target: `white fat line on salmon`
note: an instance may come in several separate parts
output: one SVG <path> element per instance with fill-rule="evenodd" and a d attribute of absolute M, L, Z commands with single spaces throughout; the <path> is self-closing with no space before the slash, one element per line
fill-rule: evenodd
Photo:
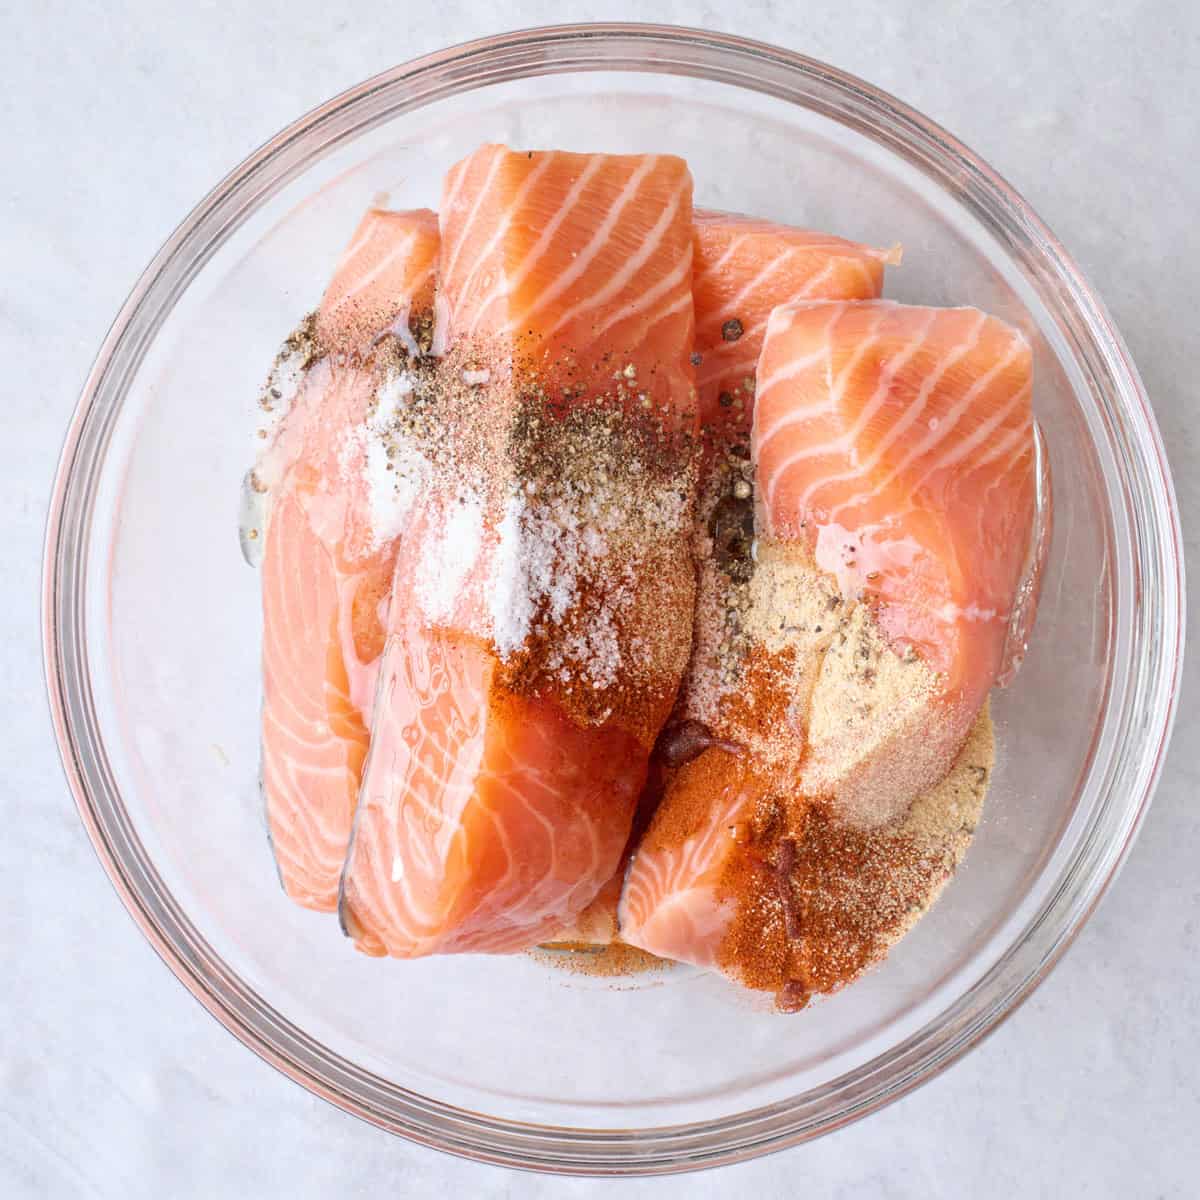
<path fill-rule="evenodd" d="M 896 375 L 926 343 L 935 315 L 931 313 L 926 319 L 920 336 L 909 343 L 901 353 L 888 357 L 882 370 L 875 390 L 852 425 L 833 440 L 796 451 L 776 467 L 768 499 L 773 495 L 774 485 L 789 470 L 802 462 L 844 452 L 856 470 L 850 476 L 834 476 L 821 485 L 840 478 L 859 478 L 862 472 L 857 461 L 857 448 L 864 431 L 886 402 Z M 872 326 L 872 335 L 855 353 L 838 377 L 833 408 L 838 408 L 846 380 L 870 347 L 876 343 L 880 317 Z M 801 511 L 810 511 L 810 485 L 801 501 Z"/>
<path fill-rule="evenodd" d="M 333 278 L 337 277 L 354 259 L 361 250 L 373 240 L 379 219 L 375 217 L 369 222 L 365 224 L 361 232 L 344 251 L 335 264 Z"/>
<path fill-rule="evenodd" d="M 520 325 L 530 324 L 534 314 L 565 293 L 588 268 L 604 246 L 608 244 L 612 231 L 616 228 L 622 214 L 635 198 L 642 184 L 658 164 L 659 156 L 646 156 L 639 164 L 586 244 L 573 258 L 570 266 L 560 273 L 549 287 L 540 290 L 536 298 L 521 315 Z M 557 326 L 563 324 L 560 316 Z"/>
<path fill-rule="evenodd" d="M 447 174 L 443 184 L 443 195 L 441 211 L 444 215 L 453 212 L 457 206 L 459 193 L 468 173 L 468 167 L 474 156 L 470 156 L 459 161 Z"/>
<path fill-rule="evenodd" d="M 761 397 L 780 384 L 796 377 L 822 360 L 831 363 L 832 334 L 846 312 L 846 304 L 836 303 L 830 305 L 829 319 L 822 331 L 824 340 L 817 350 L 789 362 L 759 381 L 758 392 Z M 797 312 L 804 310 L 797 306 L 774 308 L 767 322 L 766 335 L 768 339 L 788 331 L 793 326 Z M 829 392 L 834 391 L 831 372 L 829 378 Z"/>
<path fill-rule="evenodd" d="M 706 278 L 710 275 L 718 275 L 734 256 L 744 241 L 748 240 L 750 235 L 744 234 L 731 241 L 717 259 L 704 269 L 702 275 L 697 279 L 698 283 L 700 278 Z M 720 318 L 716 323 L 720 324 Z"/>
<path fill-rule="evenodd" d="M 406 259 L 417 242 L 418 233 L 414 230 L 404 235 L 379 262 L 357 279 L 354 285 L 346 290 L 335 302 L 329 312 L 336 312 L 369 287 L 397 260 Z M 415 292 L 423 280 L 417 280 L 411 286 L 411 290 Z"/>
<path fill-rule="evenodd" d="M 880 492 L 901 476 L 911 466 L 922 459 L 941 443 L 945 441 L 974 403 L 987 389 L 993 381 L 1005 371 L 1022 350 L 1028 351 L 1028 344 L 1022 335 L 1014 331 L 1013 341 L 1007 353 L 978 378 L 933 430 L 902 458 L 883 479 L 876 484 L 875 491 Z M 980 425 L 962 441 L 957 453 L 948 463 L 937 463 L 923 474 L 917 486 L 908 489 L 915 492 L 934 470 L 960 460 L 989 436 L 992 431 L 1017 407 L 1027 390 L 1022 386 L 1006 406 Z M 855 496 L 839 508 L 844 509 L 860 502 L 866 496 Z"/>
<path fill-rule="evenodd" d="M 587 186 L 604 164 L 604 156 L 598 156 L 590 161 L 558 206 L 558 210 L 543 229 L 534 245 L 530 248 L 512 273 L 502 272 L 496 288 L 484 298 L 478 307 L 473 321 L 465 332 L 470 337 L 478 331 L 483 314 L 507 294 L 511 295 L 525 280 L 549 249 L 557 232 L 570 214 Z M 505 328 L 513 332 L 521 328 L 520 323 L 509 314 Z"/>
<path fill-rule="evenodd" d="M 546 172 L 556 157 L 552 152 L 541 155 L 535 167 L 522 182 L 488 242 L 476 257 L 473 265 L 462 279 L 454 281 L 454 289 L 459 296 L 466 295 L 482 266 L 488 261 L 510 229 L 515 214 L 528 197 L 533 188 Z M 462 246 L 469 226 L 464 226 L 458 245 Z M 484 287 L 491 281 L 484 280 Z"/>
<path fill-rule="evenodd" d="M 723 324 L 726 316 L 740 316 L 739 311 L 746 302 L 754 297 L 770 278 L 789 266 L 799 252 L 799 248 L 792 246 L 783 254 L 773 259 L 730 299 L 705 325 L 706 330 L 711 327 L 718 328 Z M 829 260 L 821 272 L 814 278 L 818 281 L 827 277 L 832 272 L 833 262 Z"/>
<path fill-rule="evenodd" d="M 661 297 L 681 289 L 685 301 L 690 304 L 692 300 L 691 288 L 687 285 L 691 272 L 691 248 L 689 244 L 676 267 L 648 290 L 639 294 L 597 326 L 592 336 L 597 340 L 622 321 L 644 311 Z M 599 304 L 608 298 L 598 294 L 594 299 Z M 682 307 L 678 299 L 671 310 Z M 563 318 L 567 319 L 573 314 L 569 312 Z"/>
<path fill-rule="evenodd" d="M 988 318 L 981 312 L 967 339 L 942 358 L 935 369 L 927 374 L 914 400 L 900 419 L 894 422 L 870 456 L 856 471 L 835 475 L 809 487 L 802 498 L 802 505 L 809 506 L 820 489 L 857 478 L 869 478 L 881 462 L 888 451 L 920 417 L 934 391 L 951 368 L 977 347 Z M 930 429 L 935 430 L 938 425 L 930 419 Z"/>
<path fill-rule="evenodd" d="M 619 270 L 597 291 L 593 291 L 562 312 L 550 327 L 543 331 L 543 336 L 551 336 L 582 314 L 607 304 L 628 287 L 638 273 L 659 249 L 667 232 L 675 223 L 683 199 L 690 194 L 691 180 L 686 177 L 675 190 L 653 226 L 642 238 L 638 251 L 623 262 Z M 587 264 L 581 256 L 574 261 L 566 274 L 576 270 L 581 273 Z M 690 239 L 681 257 L 686 260 L 689 275 L 692 246 Z M 681 280 L 684 275 L 676 268 Z"/>
<path fill-rule="evenodd" d="M 495 176 L 506 155 L 503 150 L 498 150 L 493 155 L 484 180 L 478 187 L 475 199 L 469 210 L 466 220 L 462 223 L 460 235 L 449 256 L 445 258 L 442 273 L 444 278 L 451 279 L 459 257 L 468 239 L 468 235 L 485 200 L 489 198 Z M 456 199 L 444 205 L 444 212 L 452 213 L 457 203 Z M 457 184 L 453 195 L 457 196 Z"/>
<path fill-rule="evenodd" d="M 858 477 L 862 472 L 858 451 L 859 442 L 864 432 L 887 401 L 897 373 L 926 345 L 935 315 L 931 313 L 927 318 L 919 337 L 908 344 L 902 353 L 888 358 L 882 370 L 875 390 L 855 421 L 841 436 L 830 442 L 793 456 L 783 466 L 790 466 L 803 459 L 823 456 L 832 448 L 845 452 L 855 473 L 852 477 Z"/>

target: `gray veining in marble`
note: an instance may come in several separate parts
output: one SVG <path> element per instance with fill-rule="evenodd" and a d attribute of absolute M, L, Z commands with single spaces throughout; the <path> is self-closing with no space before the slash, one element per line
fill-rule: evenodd
<path fill-rule="evenodd" d="M 8 884 L 0 915 L 0 1196 L 117 1198 L 431 1196 L 715 1195 L 871 1197 L 1186 1197 L 1198 1193 L 1200 1024 L 1200 779 L 1194 750 L 1200 730 L 1199 654 L 1192 654 L 1173 751 L 1154 807 L 1128 866 L 1088 929 L 1047 983 L 986 1044 L 938 1080 L 873 1118 L 812 1145 L 763 1161 L 686 1180 L 610 1184 L 540 1179 L 453 1160 L 390 1138 L 314 1099 L 239 1046 L 186 994 L 133 927 L 99 868 L 65 790 L 43 700 L 37 621 L 41 537 L 52 465 L 82 377 L 128 286 L 177 221 L 220 175 L 301 111 L 396 61 L 486 32 L 553 21 L 644 15 L 644 5 L 528 2 L 401 4 L 267 0 L 251 5 L 79 0 L 5 5 L 6 55 L 0 98 L 7 169 L 0 177 L 0 345 L 5 363 L 5 471 L 0 474 L 4 527 L 0 677 L 7 700 L 5 775 L 0 791 L 0 875 Z M 1133 3 L 851 0 L 837 4 L 661 0 L 658 19 L 739 32 L 802 50 L 873 80 L 944 123 L 1012 180 L 1061 236 L 1106 298 L 1142 369 L 1173 463 L 1194 567 L 1200 518 L 1200 479 L 1194 387 L 1200 344 L 1196 315 L 1200 11 L 1190 0 Z"/>

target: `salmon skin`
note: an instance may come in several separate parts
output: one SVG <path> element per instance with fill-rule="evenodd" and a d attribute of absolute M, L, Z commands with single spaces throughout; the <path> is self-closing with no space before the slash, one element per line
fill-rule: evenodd
<path fill-rule="evenodd" d="M 364 952 L 404 957 L 453 952 L 509 952 L 533 946 L 582 912 L 611 878 L 624 849 L 652 743 L 672 704 L 688 655 L 694 584 L 690 561 L 690 440 L 696 427 L 691 289 L 691 180 L 683 161 L 669 156 L 620 156 L 518 151 L 485 145 L 447 173 L 442 200 L 437 341 L 449 385 L 474 388 L 461 409 L 463 427 L 448 431 L 452 462 L 421 501 L 398 557 L 369 756 L 342 883 L 341 923 Z M 638 463 L 637 487 L 676 453 L 688 463 L 663 491 L 663 513 L 630 513 L 605 528 L 607 510 L 593 498 L 608 485 L 586 458 L 560 464 L 565 478 L 518 474 L 552 446 L 599 429 L 597 455 L 610 454 L 616 475 Z M 636 547 L 623 543 L 637 515 Z M 587 586 L 567 584 L 588 570 Z"/>
<path fill-rule="evenodd" d="M 367 364 L 345 358 L 364 355 L 376 339 L 387 334 L 412 342 L 409 318 L 432 311 L 437 238 L 436 216 L 427 210 L 407 212 L 368 212 L 342 258 L 316 316 L 317 343 L 327 355 L 311 366 L 269 452 L 273 470 L 262 567 L 263 640 L 262 781 L 270 837 L 285 892 L 301 905 L 323 911 L 334 910 L 367 744 L 367 729 L 384 639 L 383 617 L 396 557 L 395 537 L 377 538 L 363 472 L 364 447 L 358 438 L 374 402 L 379 380 Z"/>
<path fill-rule="evenodd" d="M 712 748 L 676 773 L 627 873 L 618 911 L 621 939 L 650 952 L 739 975 L 724 951 L 739 904 L 729 881 L 763 856 L 746 838 L 764 807 L 802 830 L 808 795 L 832 804 L 840 819 L 862 828 L 894 822 L 918 795 L 944 777 L 980 712 L 1001 665 L 1008 620 L 1021 579 L 1035 513 L 1030 351 L 1021 333 L 974 309 L 939 310 L 868 301 L 804 303 L 772 312 L 758 365 L 753 440 L 760 536 L 808 566 L 813 614 L 801 622 L 810 639 L 818 619 L 847 635 L 793 646 L 809 674 L 811 694 L 790 769 Z M 866 646 L 865 637 L 887 643 L 892 671 L 919 670 L 933 683 L 891 724 L 874 717 L 830 729 L 820 719 L 858 668 L 841 662 L 844 647 Z M 764 921 L 777 918 L 767 877 Z M 718 733 L 736 739 L 746 732 L 733 720 Z"/>

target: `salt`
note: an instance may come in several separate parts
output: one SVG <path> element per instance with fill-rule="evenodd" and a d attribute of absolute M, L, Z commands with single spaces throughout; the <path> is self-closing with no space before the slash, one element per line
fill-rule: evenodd
<path fill-rule="evenodd" d="M 587 664 L 589 680 L 594 687 L 601 689 L 611 687 L 617 683 L 622 661 L 622 655 L 616 627 L 611 609 L 603 607 L 588 625 L 585 634 L 574 639 L 575 644 L 568 647 L 576 651 L 578 658 Z"/>
<path fill-rule="evenodd" d="M 441 517 L 424 540 L 423 550 L 416 574 L 416 593 L 418 602 L 427 620 L 437 623 L 447 623 L 452 620 L 459 605 L 470 572 L 479 560 L 483 543 L 484 523 L 484 507 L 478 496 L 465 487 L 456 497 L 450 497 L 443 506 Z"/>
<path fill-rule="evenodd" d="M 520 496 L 509 496 L 505 504 L 504 513 L 497 530 L 498 546 L 493 559 L 492 576 L 488 590 L 489 612 L 492 625 L 492 634 L 498 653 L 504 658 L 521 648 L 529 634 L 536 611 L 536 603 L 529 587 L 523 585 L 522 577 L 528 566 L 521 526 L 526 507 Z"/>
<path fill-rule="evenodd" d="M 418 498 L 428 484 L 429 463 L 408 439 L 397 439 L 390 448 L 379 440 L 368 438 L 365 450 L 365 473 L 373 546 L 377 549 L 400 535 Z"/>
<path fill-rule="evenodd" d="M 362 471 L 366 487 L 373 548 L 378 549 L 401 534 L 417 499 L 430 482 L 430 464 L 412 438 L 397 428 L 397 421 L 416 386 L 409 371 L 391 371 L 376 388 L 373 407 L 363 429 L 351 432 L 353 453 L 340 462 L 344 476 L 357 465 Z"/>
<path fill-rule="evenodd" d="M 377 388 L 375 408 L 368 421 L 368 428 L 377 433 L 386 433 L 394 423 L 404 402 L 414 392 L 414 383 L 411 375 L 405 371 L 397 371 L 389 374 Z"/>

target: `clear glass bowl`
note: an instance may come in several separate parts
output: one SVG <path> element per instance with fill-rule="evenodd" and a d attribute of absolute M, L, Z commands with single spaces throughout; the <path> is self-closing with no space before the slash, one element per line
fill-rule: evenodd
<path fill-rule="evenodd" d="M 471 43 L 398 68 L 336 98 L 287 129 L 221 183 L 178 229 L 137 284 L 102 349 L 69 431 L 53 498 L 45 568 L 45 650 L 51 704 L 69 781 L 100 858 L 133 916 L 177 976 L 234 1035 L 312 1091 L 380 1126 L 435 1147 L 499 1163 L 561 1172 L 656 1173 L 735 1161 L 805 1140 L 870 1112 L 954 1062 L 1029 993 L 1080 929 L 1126 853 L 1151 796 L 1170 727 L 1182 651 L 1182 569 L 1177 515 L 1160 442 L 1137 375 L 1103 307 L 1052 235 L 1004 181 L 937 126 L 866 83 L 784 50 L 700 31 L 616 25 L 535 30 Z M 373 961 L 354 953 L 332 919 L 294 908 L 281 894 L 262 827 L 258 789 L 259 624 L 256 575 L 240 561 L 237 534 L 238 484 L 252 454 L 253 399 L 281 339 L 313 304 L 364 206 L 383 195 L 392 206 L 436 205 L 442 170 L 483 140 L 584 150 L 671 151 L 689 159 L 702 203 L 813 225 L 876 244 L 905 243 L 905 262 L 887 284 L 896 298 L 981 306 L 1023 327 L 1036 347 L 1036 409 L 1054 470 L 1056 527 L 1034 640 L 1021 675 L 995 702 L 1000 762 L 976 844 L 943 899 L 882 967 L 839 996 L 787 1018 L 748 1008 L 720 980 L 681 970 L 614 983 L 555 972 L 527 957 Z"/>

